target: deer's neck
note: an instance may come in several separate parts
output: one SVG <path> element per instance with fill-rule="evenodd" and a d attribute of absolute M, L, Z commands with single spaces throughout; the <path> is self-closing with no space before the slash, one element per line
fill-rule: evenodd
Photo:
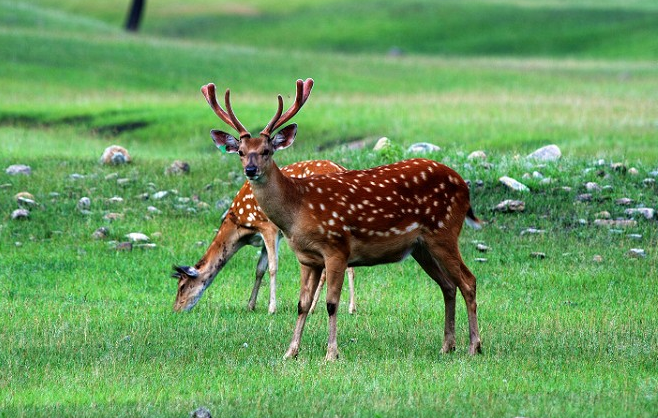
<path fill-rule="evenodd" d="M 296 215 L 302 201 L 303 197 L 302 193 L 297 186 L 294 181 L 284 175 L 273 161 L 268 170 L 257 180 L 250 182 L 254 195 L 259 205 L 267 217 L 288 237 L 293 228 Z"/>
<path fill-rule="evenodd" d="M 208 286 L 233 255 L 245 244 L 241 239 L 238 226 L 229 218 L 233 215 L 229 212 L 221 225 L 214 239 L 203 256 L 194 267 L 202 274 L 204 280 L 208 281 Z"/>

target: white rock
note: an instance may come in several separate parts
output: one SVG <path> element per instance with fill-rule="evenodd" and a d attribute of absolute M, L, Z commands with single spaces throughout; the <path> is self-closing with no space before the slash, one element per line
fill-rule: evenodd
<path fill-rule="evenodd" d="M 483 160 L 487 158 L 486 152 L 479 150 L 473 152 L 468 155 L 467 159 L 472 160 L 477 159 L 481 159 Z"/>
<path fill-rule="evenodd" d="M 601 189 L 601 187 L 595 182 L 587 182 L 585 185 L 586 190 L 589 191 L 600 191 Z"/>
<path fill-rule="evenodd" d="M 420 153 L 437 152 L 441 150 L 442 149 L 438 146 L 430 143 L 423 142 L 421 143 L 416 143 L 411 145 L 407 150 L 408 153 Z"/>
<path fill-rule="evenodd" d="M 655 210 L 651 208 L 629 208 L 631 209 L 626 209 L 624 212 L 626 215 L 633 216 L 640 214 L 646 218 L 647 219 L 652 219 L 654 218 Z"/>
<path fill-rule="evenodd" d="M 159 209 L 153 206 L 148 206 L 147 209 L 148 212 L 156 214 L 160 214 L 162 212 Z"/>
<path fill-rule="evenodd" d="M 167 196 L 170 193 L 167 191 L 161 191 L 154 193 L 152 196 L 153 199 L 158 200 L 163 198 Z"/>
<path fill-rule="evenodd" d="M 127 238 L 131 241 L 135 242 L 139 242 L 148 241 L 151 239 L 146 235 L 145 234 L 138 232 L 134 232 L 126 235 L 124 236 Z"/>
<path fill-rule="evenodd" d="M 373 150 L 377 151 L 382 150 L 391 146 L 391 144 L 390 140 L 386 137 L 381 137 L 376 143 L 374 147 L 373 146 Z"/>
<path fill-rule="evenodd" d="M 29 210 L 25 209 L 17 209 L 12 212 L 11 217 L 14 220 L 19 220 L 28 219 L 30 214 Z"/>
<path fill-rule="evenodd" d="M 118 196 L 115 196 L 107 200 L 111 203 L 123 203 L 124 199 L 123 198 Z"/>
<path fill-rule="evenodd" d="M 84 197 L 80 198 L 77 204 L 77 208 L 80 210 L 87 210 L 89 209 L 91 205 L 91 201 L 89 197 Z"/>
<path fill-rule="evenodd" d="M 620 198 L 615 200 L 615 203 L 618 205 L 625 206 L 630 205 L 633 201 L 632 199 L 625 197 L 624 198 Z"/>
<path fill-rule="evenodd" d="M 555 161 L 559 159 L 562 155 L 560 150 L 557 145 L 552 144 L 541 148 L 528 155 L 527 158 L 539 160 L 544 161 Z"/>
<path fill-rule="evenodd" d="M 524 201 L 507 199 L 501 202 L 494 207 L 494 211 L 507 212 L 523 212 L 525 209 L 525 205 Z"/>
<path fill-rule="evenodd" d="M 481 252 L 488 252 L 490 249 L 491 248 L 483 244 L 480 243 L 476 245 L 476 249 Z"/>
<path fill-rule="evenodd" d="M 527 228 L 521 232 L 521 236 L 529 234 L 532 235 L 540 235 L 545 233 L 545 230 L 534 228 Z"/>
<path fill-rule="evenodd" d="M 499 181 L 506 186 L 511 189 L 517 191 L 527 191 L 529 190 L 527 186 L 510 177 L 506 176 L 502 176 L 504 177 L 500 177 Z"/>
<path fill-rule="evenodd" d="M 21 164 L 17 164 L 15 165 L 11 165 L 5 170 L 6 174 L 13 175 L 19 175 L 17 174 L 26 175 L 30 175 L 31 173 L 31 167 L 26 165 Z"/>
<path fill-rule="evenodd" d="M 628 251 L 627 255 L 632 258 L 642 258 L 646 257 L 645 249 L 633 248 Z"/>
<path fill-rule="evenodd" d="M 596 219 L 593 224 L 597 226 L 620 227 L 633 227 L 637 225 L 637 222 L 634 220 L 618 219 L 614 220 L 610 219 Z"/>

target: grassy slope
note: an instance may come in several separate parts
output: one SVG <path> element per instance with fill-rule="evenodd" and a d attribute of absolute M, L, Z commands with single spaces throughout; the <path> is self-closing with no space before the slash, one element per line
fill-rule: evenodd
<path fill-rule="evenodd" d="M 650 416 L 657 407 L 655 308 L 656 246 L 656 222 L 639 221 L 638 226 L 618 233 L 579 224 L 581 218 L 591 222 L 601 209 L 625 216 L 613 199 L 627 195 L 643 206 L 658 207 L 655 188 L 646 188 L 641 182 L 656 165 L 656 68 L 649 61 L 653 37 L 625 55 L 623 43 L 613 52 L 592 48 L 582 54 L 595 60 L 526 57 L 500 58 L 411 56 L 401 57 L 316 52 L 312 37 L 291 52 L 260 49 L 277 43 L 258 32 L 246 39 L 242 48 L 226 37 L 209 36 L 213 22 L 196 21 L 199 40 L 161 39 L 179 20 L 171 1 L 161 14 L 150 8 L 145 28 L 149 36 L 130 37 L 112 28 L 123 16 L 99 3 L 38 1 L 55 9 L 0 2 L 0 66 L 0 168 L 0 208 L 0 313 L 1 415 L 96 415 L 181 416 L 204 404 L 216 415 L 316 415 L 619 416 L 630 410 L 637 416 Z M 207 129 L 219 126 L 198 95 L 198 86 L 211 80 L 232 87 L 242 121 L 256 125 L 271 114 L 274 94 L 291 91 L 293 77 L 315 76 L 317 89 L 299 118 L 300 136 L 294 148 L 277 155 L 278 162 L 316 157 L 315 146 L 347 138 L 388 136 L 405 145 L 421 138 L 442 144 L 447 151 L 434 157 L 456 167 L 466 178 L 484 180 L 484 188 L 474 190 L 475 208 L 491 225 L 480 233 L 465 228 L 462 245 L 465 258 L 478 277 L 481 330 L 486 350 L 482 359 L 466 358 L 465 310 L 458 304 L 458 353 L 438 357 L 443 311 L 440 293 L 412 262 L 357 271 L 358 315 L 349 318 L 342 304 L 339 341 L 344 361 L 323 364 L 326 324 L 323 313 L 310 318 L 299 361 L 283 362 L 280 358 L 290 335 L 298 291 L 296 266 L 289 251 L 283 252 L 279 284 L 280 315 L 266 316 L 262 296 L 257 313 L 244 313 L 256 252 L 248 248 L 237 255 L 191 315 L 172 315 L 174 283 L 166 278 L 170 263 L 196 261 L 211 237 L 221 211 L 210 210 L 189 214 L 174 195 L 160 202 L 138 200 L 139 193 L 176 189 L 181 197 L 197 196 L 210 204 L 238 189 L 238 162 L 229 156 L 219 157 L 208 143 Z M 125 212 L 125 220 L 110 224 L 111 239 L 121 239 L 127 232 L 163 233 L 155 250 L 117 253 L 89 238 L 109 211 Z M 559 181 L 547 187 L 531 180 L 532 196 L 518 196 L 497 185 L 500 174 L 520 175 L 537 169 Z M 569 156 L 559 164 L 539 167 L 502 155 L 528 151 L 547 142 L 557 142 Z M 356 168 L 403 158 L 399 149 L 386 155 L 329 150 L 321 154 Z M 101 168 L 95 162 L 104 147 L 114 141 L 127 145 L 137 159 L 131 167 Z M 27 189 L 43 204 L 26 223 L 9 222 L 14 194 Z M 637 163 L 641 175 L 628 176 L 591 164 L 595 155 Z M 488 210 L 505 197 L 526 199 L 527 215 L 499 215 Z M 162 176 L 163 168 L 175 157 L 190 160 L 193 174 L 184 178 Z M 588 204 L 574 202 L 587 180 L 613 186 Z M 35 172 L 30 178 L 5 176 L 4 166 L 21 161 L 32 165 Z M 464 155 L 477 147 L 488 150 L 493 169 L 467 162 Z M 476 264 L 473 240 L 483 240 L 493 248 L 486 264 Z M 385 53 L 392 44 L 390 31 L 384 36 L 358 48 Z M 93 214 L 85 218 L 74 209 L 80 196 L 91 196 Z M 624 15 L 656 12 L 650 2 L 633 1 Z M 329 2 L 313 8 L 300 0 L 297 5 L 311 23 Z M 116 135 L 108 127 L 146 121 L 146 127 Z M 647 249 L 647 259 L 629 261 L 625 252 L 636 245 Z M 548 230 L 545 236 L 519 236 L 530 225 Z M 132 180 L 126 187 L 104 177 L 113 172 Z M 265 1 L 251 4 L 259 10 L 284 13 Z M 146 206 L 155 204 L 164 214 L 146 218 Z M 208 2 L 188 2 L 187 10 L 206 10 Z M 326 50 L 346 51 L 330 36 Z M 636 39 L 635 30 L 618 33 L 617 39 Z M 106 201 L 117 194 L 127 200 L 122 206 Z M 548 259 L 530 259 L 531 251 L 544 251 Z M 602 8 L 584 0 L 581 10 Z M 70 173 L 85 173 L 86 179 L 70 180 Z M 590 261 L 595 253 L 604 256 L 601 265 Z M 572 55 L 553 49 L 542 55 Z M 467 9 L 454 18 L 472 19 Z M 573 186 L 573 192 L 562 192 L 559 186 Z"/>

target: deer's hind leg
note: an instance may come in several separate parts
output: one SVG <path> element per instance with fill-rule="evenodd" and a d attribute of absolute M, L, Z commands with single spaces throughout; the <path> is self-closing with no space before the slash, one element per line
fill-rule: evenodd
<path fill-rule="evenodd" d="M 415 248 L 411 254 L 423 269 L 440 287 L 444 296 L 445 310 L 444 341 L 441 352 L 446 353 L 454 351 L 456 343 L 455 336 L 455 310 L 456 286 L 450 281 L 442 270 L 440 266 L 425 247 L 424 245 L 420 245 Z"/>
<path fill-rule="evenodd" d="M 257 298 L 259 292 L 263 277 L 267 268 L 268 264 L 268 254 L 267 250 L 265 246 L 263 246 L 257 263 L 256 271 L 256 275 L 250 298 L 248 304 L 248 310 L 252 311 L 255 309 Z"/>
<path fill-rule="evenodd" d="M 469 353 L 473 355 L 481 352 L 481 342 L 478 328 L 477 315 L 476 288 L 476 278 L 464 263 L 461 256 L 456 239 L 452 240 L 447 240 L 442 237 L 433 236 L 431 237 L 426 237 L 426 248 L 439 265 L 441 270 L 445 272 L 445 276 L 454 286 L 458 287 L 464 298 L 466 305 L 468 317 L 470 340 Z"/>

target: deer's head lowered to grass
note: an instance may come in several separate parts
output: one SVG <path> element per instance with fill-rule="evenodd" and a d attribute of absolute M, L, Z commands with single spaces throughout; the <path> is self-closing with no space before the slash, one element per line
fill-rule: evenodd
<path fill-rule="evenodd" d="M 411 254 L 431 278 L 439 284 L 445 300 L 445 320 L 443 352 L 453 351 L 455 347 L 454 325 L 456 288 L 462 293 L 467 307 L 470 337 L 470 354 L 479 353 L 481 345 L 477 322 L 476 301 L 476 279 L 463 262 L 458 248 L 458 239 L 464 220 L 477 227 L 480 223 L 471 210 L 468 186 L 455 170 L 437 162 L 425 159 L 413 159 L 365 170 L 357 170 L 299 178 L 289 178 L 282 174 L 272 159 L 274 152 L 292 145 L 298 127 L 293 124 L 273 133 L 297 113 L 309 97 L 313 80 L 298 80 L 295 103 L 283 114 L 283 101 L 280 95 L 277 113 L 258 136 L 252 136 L 236 118 L 231 106 L 229 89 L 225 96 L 226 112 L 218 105 L 213 84 L 202 87 L 205 97 L 217 115 L 239 133 L 239 138 L 214 129 L 211 134 L 216 145 L 240 156 L 245 173 L 252 187 L 254 195 L 267 217 L 283 232 L 301 264 L 301 286 L 296 327 L 286 357 L 297 356 L 304 325 L 323 267 L 327 276 L 327 309 L 329 316 L 329 336 L 326 358 L 331 360 L 338 357 L 336 315 L 346 267 L 397 262 Z"/>

